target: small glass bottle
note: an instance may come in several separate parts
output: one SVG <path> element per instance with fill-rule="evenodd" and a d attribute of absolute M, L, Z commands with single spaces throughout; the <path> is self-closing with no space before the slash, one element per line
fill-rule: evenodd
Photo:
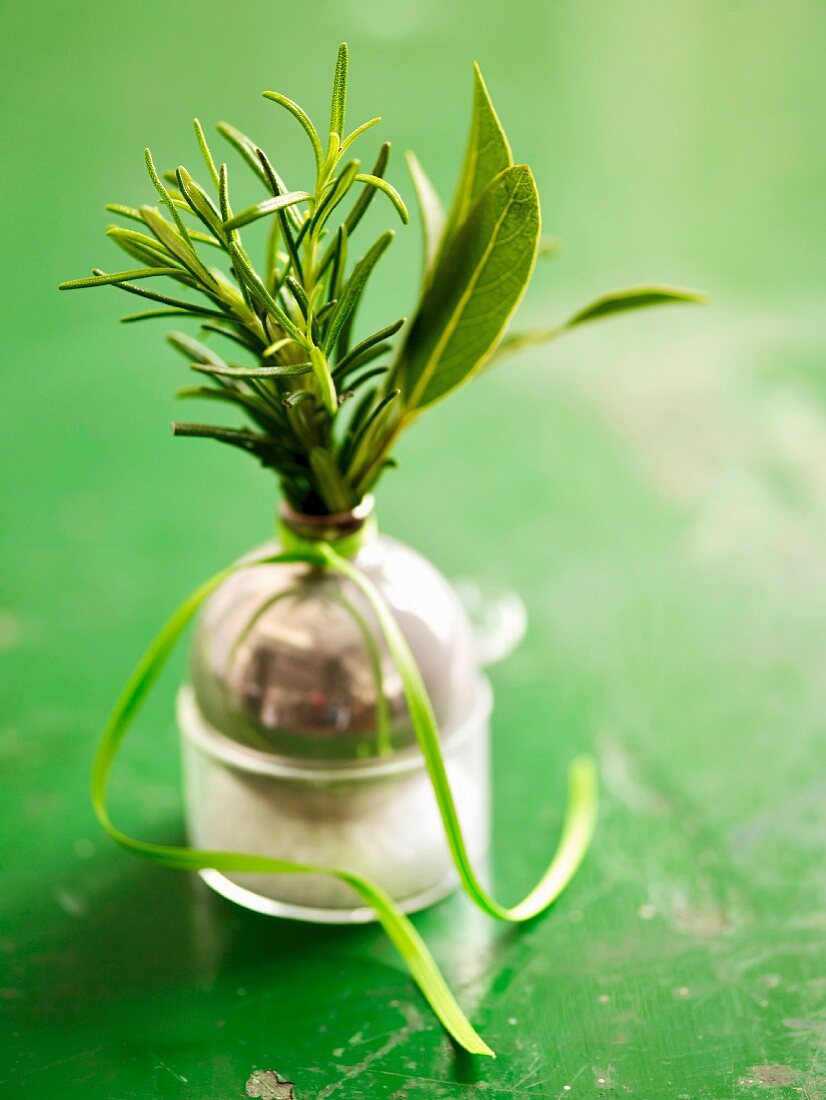
<path fill-rule="evenodd" d="M 190 843 L 197 848 L 256 854 L 356 871 L 379 883 L 408 913 L 431 904 L 454 888 L 456 879 L 431 783 L 412 727 L 400 679 L 371 607 L 350 579 L 303 564 L 267 564 L 238 569 L 213 593 L 200 614 L 192 644 L 189 681 L 181 689 L 178 703 Z M 364 540 L 353 561 L 377 586 L 407 640 L 428 691 L 438 723 L 446 767 L 471 858 L 482 861 L 489 843 L 489 719 L 493 693 L 480 671 L 474 635 L 464 609 L 446 579 L 420 553 L 367 525 L 373 501 L 367 499 L 357 510 L 336 516 L 303 516 L 283 507 L 282 521 L 304 539 L 339 538 L 363 529 Z M 206 869 L 200 875 L 216 891 L 246 907 L 274 915 L 330 923 L 367 921 L 375 915 L 349 886 L 326 875 L 228 875 Z M 271 543 L 249 556 L 258 558 L 278 551 Z"/>

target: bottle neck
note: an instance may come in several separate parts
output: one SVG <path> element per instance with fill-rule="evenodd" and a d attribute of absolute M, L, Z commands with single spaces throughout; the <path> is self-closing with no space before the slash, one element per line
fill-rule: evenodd
<path fill-rule="evenodd" d="M 369 494 L 354 508 L 348 511 L 334 514 L 314 515 L 296 512 L 286 501 L 281 503 L 278 516 L 279 541 L 286 548 L 308 543 L 326 542 L 334 545 L 338 551 L 348 557 L 354 556 L 365 542 L 375 535 L 374 498 Z"/>

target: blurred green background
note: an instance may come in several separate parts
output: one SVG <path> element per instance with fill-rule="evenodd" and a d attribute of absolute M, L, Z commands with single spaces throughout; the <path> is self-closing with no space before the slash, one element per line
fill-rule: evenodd
<path fill-rule="evenodd" d="M 253 1069 L 277 1068 L 297 1083 L 296 1097 L 634 1096 L 715 1100 L 739 1095 L 826 1096 L 823 994 L 826 585 L 826 94 L 826 7 L 821 0 L 475 0 L 343 0 L 306 5 L 218 0 L 26 2 L 0 10 L 4 341 L 0 389 L 0 766 L 1 1093 L 4 1097 L 239 1098 Z M 550 323 L 599 292 L 635 282 L 672 281 L 710 291 L 711 307 L 665 310 L 604 324 L 488 374 L 415 427 L 379 493 L 380 523 L 428 554 L 447 571 L 514 585 L 526 596 L 532 623 L 523 649 L 495 673 L 498 836 L 493 867 L 499 892 L 513 897 L 531 881 L 559 819 L 564 763 L 577 748 L 597 746 L 604 773 L 603 819 L 593 857 L 554 913 L 519 936 L 490 926 L 453 898 L 418 922 L 499 1059 L 476 1067 L 456 1058 L 378 932 L 304 929 L 236 912 L 188 879 L 134 864 L 101 838 L 86 802 L 87 769 L 109 702 L 165 613 L 197 582 L 268 535 L 275 502 L 272 480 L 244 457 L 207 442 L 171 438 L 183 363 L 164 345 L 162 323 L 117 327 L 134 303 L 114 289 L 59 296 L 58 281 L 119 264 L 102 205 L 151 199 L 141 153 L 148 143 L 161 165 L 198 164 L 190 122 L 227 119 L 258 139 L 294 187 L 310 167 L 299 128 L 258 94 L 276 87 L 324 118 L 336 44 L 351 43 L 351 119 L 384 115 L 375 139 L 394 141 L 392 180 L 411 199 L 401 151 L 414 148 L 446 199 L 456 175 L 470 112 L 470 59 L 478 58 L 515 150 L 536 172 L 546 228 L 565 248 L 539 268 L 521 318 Z M 114 787 L 125 821 L 157 838 L 179 835 L 171 675 L 153 701 Z M 383 323 L 408 309 L 419 272 L 416 227 L 400 234 L 361 320 Z"/>

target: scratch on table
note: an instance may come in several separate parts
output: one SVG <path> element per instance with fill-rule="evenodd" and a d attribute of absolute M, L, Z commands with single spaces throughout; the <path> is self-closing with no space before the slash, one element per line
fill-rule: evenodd
<path fill-rule="evenodd" d="M 640 827 L 645 829 L 646 842 L 638 847 L 625 844 L 620 848 L 610 845 L 610 834 L 604 830 L 601 844 L 595 847 L 594 856 L 606 869 L 605 877 L 616 883 L 627 882 L 646 887 L 649 896 L 638 909 L 639 917 L 648 920 L 659 914 L 677 931 L 702 939 L 710 939 L 749 919 L 746 904 L 730 867 L 722 865 L 718 848 L 694 809 L 668 780 L 658 775 L 655 762 L 643 759 L 641 749 L 623 745 L 612 731 L 604 731 L 599 738 L 599 749 L 606 792 L 640 819 Z"/>
<path fill-rule="evenodd" d="M 534 1051 L 530 1058 L 527 1065 L 515 1083 L 515 1091 L 523 1089 L 527 1085 L 540 1073 L 545 1057 L 544 1052 Z"/>
<path fill-rule="evenodd" d="M 484 1082 L 471 1082 L 417 1075 L 382 1069 L 378 1072 L 383 1076 L 401 1079 L 404 1083 L 398 1091 L 390 1095 L 394 1097 L 406 1095 L 406 1089 L 411 1089 L 421 1085 L 437 1085 L 448 1090 L 452 1096 L 456 1090 L 467 1090 L 468 1095 L 484 1092 L 497 1097 L 506 1096 L 522 1100 L 527 1096 L 536 1096 L 538 1100 L 545 1100 L 550 1094 L 543 1092 L 538 1094 L 533 1086 L 526 1092 L 521 1084 L 509 1085 L 497 1081 L 494 1085 Z M 561 1095 L 574 1099 L 571 1093 L 567 1091 Z M 429 1089 L 429 1096 L 434 1098 L 437 1094 Z M 441 1092 L 437 1095 L 448 1095 Z M 579 1072 L 574 1079 L 579 1076 Z"/>
<path fill-rule="evenodd" d="M 55 887 L 53 890 L 53 896 L 62 910 L 71 916 L 80 919 L 85 916 L 87 910 L 87 906 L 85 901 L 75 893 L 63 887 Z"/>
<path fill-rule="evenodd" d="M 84 1057 L 92 1056 L 105 1049 L 103 1044 L 94 1048 L 84 1049 L 62 1058 L 42 1066 L 35 1067 L 31 1072 L 36 1073 L 41 1073 L 52 1070 Z"/>
<path fill-rule="evenodd" d="M 341 1077 L 323 1088 L 317 1095 L 317 1100 L 324 1100 L 349 1084 L 378 1062 L 394 1049 L 406 1042 L 413 1033 L 423 1030 L 424 1024 L 422 1018 L 412 1005 L 402 1004 L 400 1008 L 406 1020 L 405 1024 L 390 1034 L 386 1041 L 379 1047 L 372 1051 L 357 1063 L 345 1069 Z M 362 1037 L 362 1032 L 357 1032 L 349 1042 L 363 1045 L 365 1041 Z"/>
<path fill-rule="evenodd" d="M 557 1100 L 568 1100 L 570 1094 L 573 1090 L 574 1085 L 587 1068 L 587 1064 L 583 1064 L 562 1088 L 557 1097 Z"/>
<path fill-rule="evenodd" d="M 671 813 L 672 807 L 667 797 L 644 782 L 621 745 L 611 737 L 602 737 L 600 745 L 600 757 L 603 782 L 617 800 L 630 809 L 648 814 L 667 815 Z"/>
<path fill-rule="evenodd" d="M 178 1073 L 160 1059 L 155 1068 L 165 1070 L 173 1077 L 181 1083 L 188 1083 L 188 1079 L 184 1076 Z"/>

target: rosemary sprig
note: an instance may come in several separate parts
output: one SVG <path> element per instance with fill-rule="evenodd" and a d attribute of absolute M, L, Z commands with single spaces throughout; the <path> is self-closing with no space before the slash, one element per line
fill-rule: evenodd
<path fill-rule="evenodd" d="M 366 248 L 354 248 L 353 237 L 374 198 L 381 194 L 406 226 L 410 216 L 399 192 L 386 178 L 391 144 L 383 142 L 368 172 L 349 151 L 381 118 L 371 118 L 345 134 L 349 56 L 343 43 L 336 58 L 328 131 L 326 135 L 297 103 L 277 90 L 262 93 L 299 123 L 311 147 L 315 179 L 303 189 L 288 187 L 258 143 L 224 121 L 216 127 L 266 190 L 261 200 L 238 212 L 231 209 L 229 169 L 215 158 L 199 120 L 192 124 L 207 177 L 205 186 L 184 166 L 160 174 L 147 148 L 145 158 L 153 202 L 135 206 L 111 204 L 107 209 L 133 226 L 110 226 L 106 234 L 139 266 L 109 274 L 95 267 L 92 276 L 63 283 L 61 290 L 109 285 L 162 306 L 123 317 L 126 322 L 183 317 L 198 319 L 203 333 L 224 336 L 247 361 L 229 364 L 199 342 L 175 333 L 169 340 L 203 376 L 204 385 L 179 389 L 179 396 L 227 402 L 250 417 L 251 425 L 243 428 L 198 424 L 175 425 L 176 434 L 212 438 L 247 451 L 276 473 L 286 497 L 297 510 L 312 513 L 334 512 L 359 501 L 394 462 L 390 453 L 400 433 L 426 409 L 492 363 L 523 348 L 550 340 L 580 325 L 621 311 L 670 302 L 701 301 L 699 293 L 666 286 L 645 286 L 606 295 L 555 327 L 503 337 L 504 331 L 528 283 L 537 254 L 543 253 L 538 198 L 529 167 L 513 164 L 510 145 L 476 65 L 470 135 L 457 188 L 447 216 L 422 167 L 411 153 L 407 157 L 425 235 L 422 289 L 409 324 L 401 320 L 354 340 L 357 312 L 369 282 L 395 234 L 388 229 Z M 262 266 L 258 269 L 242 236 L 258 222 L 269 226 Z M 168 279 L 193 298 L 146 288 L 147 280 Z M 394 351 L 392 365 L 372 363 Z"/>

